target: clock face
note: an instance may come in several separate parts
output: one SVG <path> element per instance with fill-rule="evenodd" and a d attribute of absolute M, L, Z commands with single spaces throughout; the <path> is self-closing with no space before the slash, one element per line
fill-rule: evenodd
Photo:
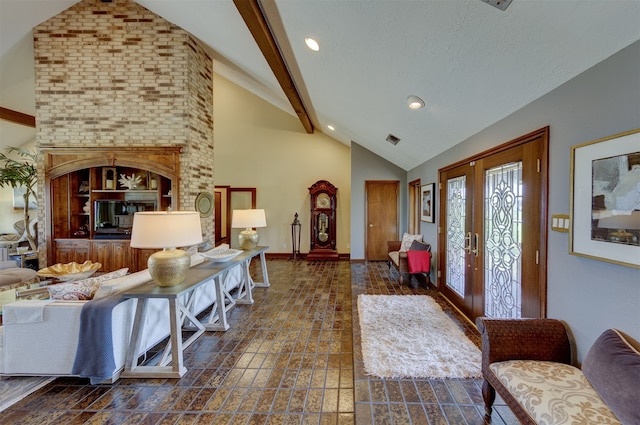
<path fill-rule="evenodd" d="M 316 201 L 316 207 L 319 208 L 330 208 L 330 199 L 327 193 L 321 193 L 317 196 Z"/>

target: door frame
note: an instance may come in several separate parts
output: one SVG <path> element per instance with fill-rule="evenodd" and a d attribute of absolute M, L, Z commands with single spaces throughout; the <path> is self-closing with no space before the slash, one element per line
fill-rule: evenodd
<path fill-rule="evenodd" d="M 421 179 L 417 179 L 408 183 L 409 208 L 409 212 L 408 233 L 413 234 L 420 234 L 420 210 L 421 188 Z"/>
<path fill-rule="evenodd" d="M 369 218 L 368 214 L 369 208 L 369 200 L 368 191 L 370 184 L 381 183 L 392 183 L 396 184 L 396 224 L 395 222 L 396 233 L 399 237 L 400 221 L 400 180 L 365 180 L 365 199 L 364 212 L 365 218 L 364 223 L 364 240 L 365 260 L 369 259 L 369 240 L 368 232 Z"/>
<path fill-rule="evenodd" d="M 539 243 L 538 268 L 539 277 L 538 288 L 540 301 L 538 317 L 546 317 L 547 311 L 547 266 L 548 236 L 549 152 L 549 133 L 550 127 L 546 126 L 512 140 L 439 169 L 438 174 L 438 180 L 442 187 L 442 174 L 461 166 L 487 158 L 491 156 L 538 139 L 542 140 L 541 149 L 537 166 L 540 177 L 540 207 L 539 226 L 538 230 L 540 239 Z M 439 195 L 440 212 L 438 220 L 438 251 L 444 250 L 446 246 L 446 229 L 443 229 L 443 221 L 446 215 L 446 207 L 445 190 L 440 186 Z M 438 255 L 437 268 L 437 283 L 440 293 L 444 286 L 446 259 L 446 255 Z"/>

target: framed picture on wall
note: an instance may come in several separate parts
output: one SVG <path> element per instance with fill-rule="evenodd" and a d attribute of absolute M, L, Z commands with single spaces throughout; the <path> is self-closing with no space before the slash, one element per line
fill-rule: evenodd
<path fill-rule="evenodd" d="M 24 210 L 24 199 L 25 187 L 20 186 L 13 188 L 13 208 L 16 210 Z M 31 196 L 29 202 L 29 209 L 32 210 L 37 209 L 37 201 L 34 196 Z"/>
<path fill-rule="evenodd" d="M 435 195 L 434 193 L 435 183 L 430 183 L 421 186 L 421 221 L 432 223 L 434 223 L 435 213 Z"/>
<path fill-rule="evenodd" d="M 576 255 L 636 268 L 640 268 L 640 129 L 638 129 L 571 147 L 571 158 L 570 253 Z"/>

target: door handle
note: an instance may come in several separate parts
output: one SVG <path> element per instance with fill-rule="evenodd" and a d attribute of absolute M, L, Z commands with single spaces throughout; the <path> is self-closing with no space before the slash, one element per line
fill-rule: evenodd
<path fill-rule="evenodd" d="M 469 250 L 474 253 L 476 257 L 478 257 L 479 247 L 479 234 L 477 233 L 475 233 L 474 240 L 474 249 Z"/>
<path fill-rule="evenodd" d="M 475 233 L 473 237 L 474 240 L 472 245 L 472 233 L 468 232 L 464 239 L 465 243 L 463 249 L 469 253 L 473 253 L 476 257 L 478 257 L 479 247 L 479 234 Z"/>
<path fill-rule="evenodd" d="M 374 224 L 369 224 L 369 227 L 374 227 Z"/>
<path fill-rule="evenodd" d="M 472 238 L 471 232 L 468 232 L 464 239 L 464 244 L 463 249 L 468 252 L 468 253 L 472 251 L 471 246 L 471 236 Z"/>

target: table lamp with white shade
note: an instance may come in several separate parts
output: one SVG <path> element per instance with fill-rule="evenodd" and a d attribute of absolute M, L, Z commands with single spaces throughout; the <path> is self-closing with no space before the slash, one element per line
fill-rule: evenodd
<path fill-rule="evenodd" d="M 254 249 L 257 245 L 259 240 L 259 234 L 252 228 L 266 227 L 266 218 L 264 209 L 239 209 L 237 210 L 233 210 L 232 219 L 232 228 L 244 228 L 245 230 L 241 231 L 238 237 L 239 244 L 241 249 L 246 250 Z"/>
<path fill-rule="evenodd" d="M 194 211 L 157 211 L 153 212 L 138 212 L 134 214 L 131 237 L 131 247 L 153 249 L 162 248 L 163 250 L 152 254 L 148 260 L 148 267 L 150 275 L 158 286 L 171 286 L 178 285 L 184 281 L 191 263 L 190 257 L 186 251 L 176 248 L 191 246 L 202 242 L 202 235 L 200 217 L 199 213 Z"/>

